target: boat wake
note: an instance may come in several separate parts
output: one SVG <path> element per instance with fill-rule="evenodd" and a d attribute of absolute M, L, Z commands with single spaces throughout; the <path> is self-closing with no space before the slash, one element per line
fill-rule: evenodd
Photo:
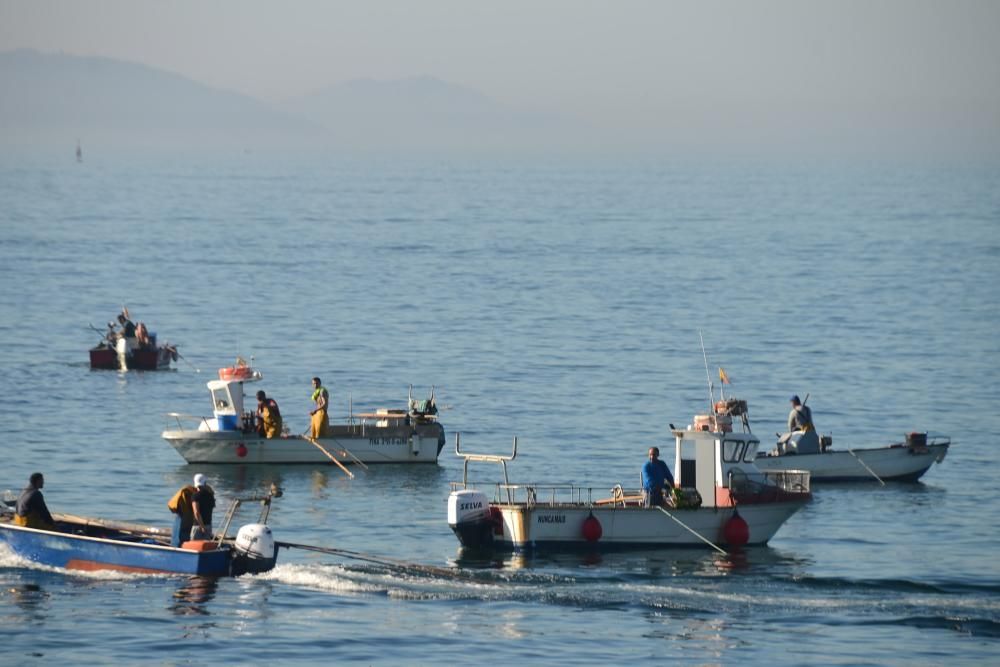
<path fill-rule="evenodd" d="M 397 600 L 467 601 L 529 603 L 583 609 L 625 609 L 675 616 L 738 614 L 752 607 L 759 622 L 783 625 L 794 619 L 828 625 L 898 625 L 944 629 L 982 637 L 1000 637 L 1000 600 L 986 603 L 983 595 L 967 595 L 911 582 L 860 582 L 772 577 L 684 577 L 644 576 L 633 571 L 594 576 L 594 572 L 560 573 L 504 569 L 486 570 L 455 569 L 453 576 L 424 571 L 407 572 L 377 564 L 284 564 L 255 578 L 333 595 L 356 596 L 383 596 Z"/>
<path fill-rule="evenodd" d="M 388 594 L 387 586 L 374 581 L 366 581 L 354 576 L 348 568 L 340 565 L 318 565 L 280 564 L 268 572 L 250 576 L 259 581 L 270 581 L 320 591 L 342 594 Z"/>

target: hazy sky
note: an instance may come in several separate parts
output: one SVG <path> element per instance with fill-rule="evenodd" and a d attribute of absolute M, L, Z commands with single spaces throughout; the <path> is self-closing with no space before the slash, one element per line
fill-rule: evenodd
<path fill-rule="evenodd" d="M 927 146 L 1000 147 L 1000 0 L 728 1 L 528 1 L 362 0 L 358 2 L 245 0 L 0 0 L 0 51 L 21 47 L 124 59 L 168 70 L 207 84 L 274 101 L 354 78 L 387 79 L 425 74 L 472 87 L 515 108 L 573 115 L 605 129 L 628 128 L 630 133 L 728 140 L 857 142 L 885 141 Z"/>

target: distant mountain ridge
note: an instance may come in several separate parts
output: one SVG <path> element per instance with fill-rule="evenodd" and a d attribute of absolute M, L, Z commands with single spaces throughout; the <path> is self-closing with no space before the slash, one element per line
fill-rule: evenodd
<path fill-rule="evenodd" d="M 130 143 L 207 144 L 223 143 L 252 146 L 262 143 L 324 145 L 380 149 L 454 147 L 469 146 L 496 147 L 518 142 L 553 125 L 551 118 L 515 111 L 473 89 L 425 75 L 390 81 L 358 79 L 335 85 L 273 105 L 237 93 L 214 88 L 179 75 L 144 65 L 109 58 L 45 53 L 24 49 L 0 53 L 0 141 L 63 143 L 82 137 Z"/>
<path fill-rule="evenodd" d="M 100 57 L 86 57 L 18 50 L 0 54 L 0 135 L 19 135 L 44 141 L 48 137 L 94 135 L 141 141 L 157 136 L 167 141 L 188 140 L 199 142 L 227 139 L 246 140 L 261 134 L 300 137 L 315 131 L 307 122 L 246 96 L 213 88 L 178 75 L 144 65 Z"/>

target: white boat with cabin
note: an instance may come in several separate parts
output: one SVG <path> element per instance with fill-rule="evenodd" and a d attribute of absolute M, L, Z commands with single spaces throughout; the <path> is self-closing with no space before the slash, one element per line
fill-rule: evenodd
<path fill-rule="evenodd" d="M 517 456 L 517 438 L 511 456 L 462 453 L 460 435 L 456 433 L 456 454 L 465 459 L 462 483 L 454 483 L 448 502 L 448 523 L 464 548 L 476 549 L 493 548 L 512 550 L 625 549 L 681 547 L 763 545 L 771 539 L 784 522 L 811 499 L 809 472 L 798 470 L 760 471 L 754 463 L 760 440 L 750 432 L 735 433 L 722 420 L 699 417 L 685 429 L 672 429 L 676 445 L 674 467 L 676 488 L 665 506 L 645 507 L 641 491 L 616 484 L 607 496 L 592 489 L 569 484 L 510 484 L 506 464 Z M 504 480 L 495 484 L 490 495 L 468 483 L 468 462 L 500 463 Z"/>
<path fill-rule="evenodd" d="M 307 435 L 284 434 L 270 439 L 258 434 L 255 413 L 245 409 L 244 383 L 258 382 L 264 377 L 260 371 L 249 366 L 237 366 L 219 370 L 219 379 L 207 382 L 213 406 L 212 417 L 169 413 L 170 425 L 161 435 L 188 463 L 259 463 L 278 464 L 293 463 L 312 464 L 435 463 L 445 441 L 444 429 L 437 419 L 437 409 L 432 389 L 430 400 L 415 400 L 410 392 L 406 409 L 380 409 L 368 413 L 352 414 L 346 424 L 330 423 L 323 437 L 314 440 Z"/>

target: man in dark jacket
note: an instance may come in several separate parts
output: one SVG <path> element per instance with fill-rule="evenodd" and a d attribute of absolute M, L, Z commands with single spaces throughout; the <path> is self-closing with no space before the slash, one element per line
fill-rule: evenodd
<path fill-rule="evenodd" d="M 54 521 L 45 503 L 41 490 L 44 485 L 44 478 L 42 473 L 37 472 L 30 475 L 29 484 L 23 491 L 16 504 L 14 523 L 17 525 L 32 528 L 47 530 L 55 530 Z"/>

